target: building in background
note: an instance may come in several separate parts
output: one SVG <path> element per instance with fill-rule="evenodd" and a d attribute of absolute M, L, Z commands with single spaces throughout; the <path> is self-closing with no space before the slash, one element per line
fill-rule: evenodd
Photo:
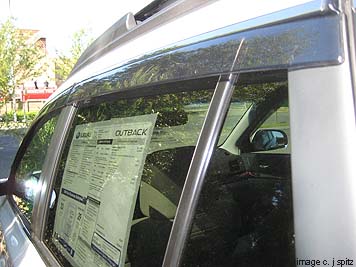
<path fill-rule="evenodd" d="M 46 41 L 46 37 L 40 30 L 20 29 L 24 34 L 32 36 L 27 40 L 31 43 L 36 43 L 43 49 L 45 53 L 45 57 L 38 63 L 41 66 L 45 66 L 45 71 L 39 76 L 30 78 L 20 85 L 16 85 L 15 92 L 14 101 L 8 103 L 1 108 L 1 114 L 11 110 L 14 103 L 16 100 L 16 110 L 24 110 L 25 112 L 36 111 L 40 110 L 45 102 L 49 97 L 57 88 L 55 81 L 55 66 L 53 58 L 51 58 L 47 50 Z"/>

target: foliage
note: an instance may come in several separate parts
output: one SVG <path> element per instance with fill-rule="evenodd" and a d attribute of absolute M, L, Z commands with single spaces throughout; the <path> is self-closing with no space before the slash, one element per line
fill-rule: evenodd
<path fill-rule="evenodd" d="M 255 103 L 261 103 L 268 99 L 273 92 L 281 88 L 282 87 L 287 87 L 287 83 L 285 82 L 273 82 L 271 83 L 267 83 L 253 84 L 238 86 L 234 92 L 233 98 L 235 102 L 236 101 Z"/>
<path fill-rule="evenodd" d="M 33 201 L 29 201 L 25 199 L 22 199 L 14 195 L 13 194 L 13 198 L 21 212 L 31 221 L 32 215 L 33 205 Z"/>
<path fill-rule="evenodd" d="M 27 121 L 31 122 L 36 116 L 38 112 L 36 111 L 26 112 L 26 114 L 25 114 L 23 110 L 18 110 L 20 111 L 16 111 L 18 121 L 24 121 L 26 115 L 26 122 Z M 5 113 L 1 116 L 1 120 L 4 122 L 14 121 L 13 120 L 14 116 L 13 115 L 14 112 L 12 111 Z"/>
<path fill-rule="evenodd" d="M 187 124 L 188 119 L 188 115 L 185 109 L 185 105 L 196 104 L 211 98 L 212 91 L 208 92 L 203 90 L 186 93 L 188 92 L 183 92 L 175 94 L 168 94 L 159 96 L 145 97 L 135 99 L 121 100 L 113 102 L 106 102 L 102 103 L 96 108 L 89 108 L 83 112 L 81 118 L 83 123 L 107 120 L 116 117 L 128 117 L 154 113 L 157 113 L 157 118 L 156 127 L 169 127 Z"/>
<path fill-rule="evenodd" d="M 18 179 L 25 179 L 29 175 L 35 171 L 40 171 L 44 162 L 45 156 L 52 137 L 57 120 L 57 117 L 53 117 L 44 124 L 39 128 L 37 127 L 38 131 L 35 134 L 22 159 L 21 164 L 18 170 L 16 175 Z"/>
<path fill-rule="evenodd" d="M 84 29 L 80 29 L 80 30 L 74 33 L 72 37 L 72 44 L 69 53 L 59 52 L 57 50 L 57 57 L 55 61 L 55 66 L 56 80 L 57 86 L 64 82 L 69 75 L 74 66 L 81 55 L 84 51 L 90 44 L 93 40 L 90 34 L 89 30 Z"/>
<path fill-rule="evenodd" d="M 17 197 L 14 195 L 14 200 L 16 201 L 17 205 L 24 215 L 30 220 L 32 215 L 33 203 L 36 192 L 36 187 L 42 167 L 55 127 L 57 121 L 57 117 L 54 117 L 42 124 L 36 126 L 33 137 L 24 154 L 16 173 L 16 191 Z"/>
<path fill-rule="evenodd" d="M 32 34 L 26 31 L 17 29 L 14 24 L 12 19 L 9 19 L 0 25 L 0 97 L 2 98 L 9 99 L 14 91 L 15 87 L 22 84 L 27 79 L 38 76 L 45 71 L 48 66 L 41 61 L 45 56 L 45 50 L 41 43 L 33 40 L 31 40 Z"/>
<path fill-rule="evenodd" d="M 6 241 L 4 236 L 4 232 L 0 224 L 0 259 L 2 259 L 7 263 L 11 262 L 10 261 L 10 260 L 7 247 Z M 8 266 L 13 266 L 11 265 L 10 265 Z M 6 264 L 5 266 L 7 266 Z"/>

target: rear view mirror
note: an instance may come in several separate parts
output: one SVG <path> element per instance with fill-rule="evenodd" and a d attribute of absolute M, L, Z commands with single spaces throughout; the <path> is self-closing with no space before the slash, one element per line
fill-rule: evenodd
<path fill-rule="evenodd" d="M 251 142 L 251 143 L 253 147 L 253 151 L 266 151 L 284 148 L 288 145 L 288 138 L 285 132 L 281 131 L 282 130 L 270 129 L 264 129 L 262 130 L 258 130 L 255 134 Z"/>

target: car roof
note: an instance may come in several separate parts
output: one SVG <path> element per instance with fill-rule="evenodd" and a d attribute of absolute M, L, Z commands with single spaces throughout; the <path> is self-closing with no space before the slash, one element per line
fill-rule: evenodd
<path fill-rule="evenodd" d="M 316 0 L 286 0 L 273 1 L 279 5 L 272 5 L 267 1 L 252 0 L 244 3 L 243 8 L 239 9 L 235 0 L 206 1 L 198 0 L 182 0 L 180 1 L 167 1 L 162 10 L 150 15 L 142 22 L 136 22 L 134 14 L 127 14 L 100 36 L 82 55 L 69 77 L 51 97 L 47 103 L 51 103 L 75 86 L 98 75 L 120 67 L 124 70 L 135 65 L 139 65 L 149 59 L 157 58 L 162 54 L 169 56 L 172 51 L 199 43 L 233 33 L 244 32 L 269 25 L 273 25 L 295 20 L 298 18 L 312 16 L 316 14 L 334 12 L 332 6 L 328 1 Z M 316 58 L 315 61 L 321 62 L 326 59 Z M 141 19 L 144 12 L 139 13 Z"/>
<path fill-rule="evenodd" d="M 67 88 L 86 77 L 101 73 L 111 68 L 113 68 L 135 58 L 139 57 L 163 47 L 169 46 L 180 41 L 233 24 L 237 23 L 308 2 L 316 2 L 321 5 L 320 1 L 300 0 L 278 1 L 273 5 L 265 1 L 253 1 L 244 2 L 242 9 L 239 9 L 234 0 L 207 1 L 175 1 L 144 21 L 136 24 L 134 15 L 130 13 L 122 17 L 94 42 L 83 54 L 74 68 L 68 80 L 61 86 L 60 90 Z M 95 58 L 95 65 L 93 62 L 90 58 Z M 230 6 L 234 8 L 226 8 Z"/>

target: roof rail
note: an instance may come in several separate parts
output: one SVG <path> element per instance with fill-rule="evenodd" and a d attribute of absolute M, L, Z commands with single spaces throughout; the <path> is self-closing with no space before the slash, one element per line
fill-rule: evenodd
<path fill-rule="evenodd" d="M 78 60 L 72 70 L 70 75 L 71 75 L 78 70 L 83 67 L 92 55 L 105 46 L 105 44 L 111 43 L 113 41 L 136 26 L 137 25 L 137 21 L 142 22 L 178 0 L 155 0 L 134 15 L 132 13 L 128 13 L 122 17 L 92 43 L 83 53 Z"/>
<path fill-rule="evenodd" d="M 144 33 L 186 13 L 187 12 L 199 6 L 203 5 L 216 0 L 155 0 L 145 8 L 138 12 L 135 16 L 131 13 L 127 14 L 118 21 L 99 37 L 85 50 L 76 63 L 69 76 L 70 77 L 75 73 L 89 64 L 95 61 L 96 59 L 117 47 Z M 142 23 L 137 24 L 137 21 L 141 21 Z"/>
<path fill-rule="evenodd" d="M 131 13 L 127 13 L 100 36 L 84 51 L 76 63 L 72 70 L 71 75 L 85 65 L 89 58 L 94 54 L 101 50 L 106 44 L 110 43 L 127 32 L 133 28 L 137 25 L 134 15 Z"/>
<path fill-rule="evenodd" d="M 135 14 L 135 18 L 137 21 L 141 21 L 141 22 L 147 19 L 153 15 L 157 13 L 166 7 L 177 1 L 178 0 L 155 0 L 151 2 L 151 3 Z"/>

